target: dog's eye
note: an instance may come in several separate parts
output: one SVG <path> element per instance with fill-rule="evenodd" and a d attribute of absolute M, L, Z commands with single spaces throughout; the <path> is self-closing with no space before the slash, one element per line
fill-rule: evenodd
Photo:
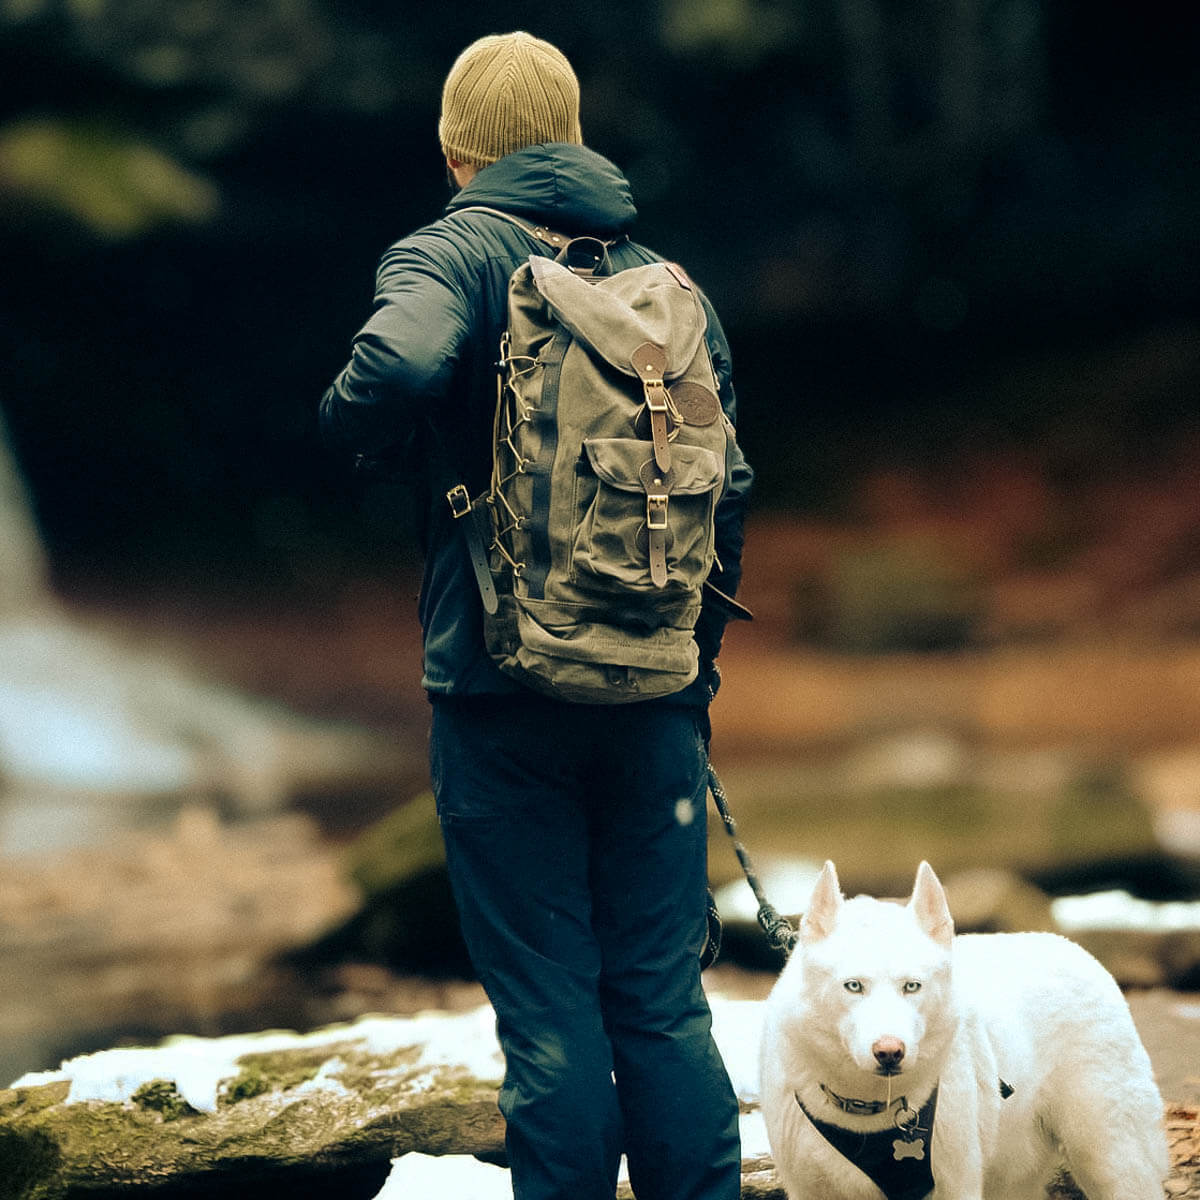
<path fill-rule="evenodd" d="M 844 982 L 844 988 L 849 992 L 857 994 L 862 993 L 863 986 L 860 980 L 855 979 L 851 979 Z"/>
<path fill-rule="evenodd" d="M 911 980 L 905 982 L 903 986 L 904 993 L 911 994 L 921 991 L 922 985 L 920 981 Z"/>

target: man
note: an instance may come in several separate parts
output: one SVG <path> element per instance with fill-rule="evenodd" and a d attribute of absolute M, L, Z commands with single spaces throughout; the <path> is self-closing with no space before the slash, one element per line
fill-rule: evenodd
<path fill-rule="evenodd" d="M 446 489 L 462 477 L 475 495 L 488 481 L 498 345 L 505 326 L 508 276 L 533 253 L 550 253 L 508 219 L 466 208 L 483 206 L 562 233 L 608 239 L 613 270 L 657 260 L 627 236 L 636 214 L 627 182 L 613 165 L 581 144 L 578 84 L 567 59 L 550 44 L 522 32 L 483 38 L 463 51 L 445 82 L 439 134 L 448 169 L 459 189 L 443 217 L 390 247 L 378 271 L 375 311 L 355 340 L 353 357 L 321 402 L 322 429 L 331 440 L 368 457 L 400 456 L 421 479 L 426 563 L 420 607 L 424 638 L 424 685 L 433 700 L 432 777 L 454 891 L 472 960 L 495 1008 L 507 1071 L 500 1095 L 516 1200 L 612 1200 L 622 1150 L 638 1200 L 733 1200 L 741 1194 L 737 1103 L 711 1034 L 698 963 L 706 932 L 706 742 L 724 615 L 707 604 L 696 629 L 702 667 L 697 680 L 675 696 L 634 704 L 580 705 L 540 697 L 500 672 L 484 650 L 481 603 L 463 539 L 445 500 Z M 731 595 L 740 575 L 743 509 L 752 474 L 738 455 L 716 517 L 720 588 Z M 728 346 L 707 300 L 710 348 L 726 414 L 734 417 Z"/>

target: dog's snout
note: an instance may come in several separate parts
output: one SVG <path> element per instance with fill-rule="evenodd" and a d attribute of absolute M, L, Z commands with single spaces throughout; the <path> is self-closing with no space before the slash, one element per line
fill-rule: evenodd
<path fill-rule="evenodd" d="M 884 1071 L 896 1071 L 903 1060 L 906 1052 L 905 1043 L 898 1038 L 889 1036 L 877 1039 L 872 1046 L 872 1053 L 876 1060 Z"/>

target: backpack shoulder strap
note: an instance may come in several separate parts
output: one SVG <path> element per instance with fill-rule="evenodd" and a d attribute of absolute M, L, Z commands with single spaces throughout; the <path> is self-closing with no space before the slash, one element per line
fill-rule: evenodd
<path fill-rule="evenodd" d="M 530 225 L 512 214 L 499 209 L 481 205 L 471 205 L 453 210 L 450 215 L 472 212 L 482 212 L 502 219 L 515 226 L 532 238 L 552 248 L 557 252 L 561 251 L 576 238 L 553 230 L 543 225 Z M 591 239 L 600 242 L 607 248 L 615 245 L 621 238 L 608 240 L 597 238 Z"/>
<path fill-rule="evenodd" d="M 472 212 L 483 212 L 502 219 L 520 229 L 530 237 L 558 251 L 567 245 L 572 239 L 566 235 L 552 230 L 542 225 L 532 226 L 509 213 L 488 206 L 476 205 L 455 209 L 453 214 Z"/>

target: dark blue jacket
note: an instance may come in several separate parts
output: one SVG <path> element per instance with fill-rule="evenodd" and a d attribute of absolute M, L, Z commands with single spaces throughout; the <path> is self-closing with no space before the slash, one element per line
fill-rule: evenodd
<path fill-rule="evenodd" d="M 488 485 L 499 341 L 506 324 L 507 285 L 511 273 L 533 253 L 550 252 L 502 217 L 460 210 L 476 204 L 498 209 L 561 233 L 619 239 L 609 252 L 614 271 L 659 258 L 627 237 L 637 215 L 626 179 L 611 162 L 583 146 L 545 143 L 518 151 L 483 169 L 453 199 L 442 218 L 399 241 L 384 254 L 377 275 L 374 312 L 355 338 L 352 358 L 325 395 L 320 406 L 321 428 L 328 440 L 359 455 L 394 463 L 421 488 L 426 562 L 419 612 L 424 634 L 424 687 L 433 694 L 521 693 L 523 687 L 500 673 L 484 650 L 481 604 L 460 531 L 450 515 L 444 492 L 461 479 L 475 496 Z M 712 579 L 727 595 L 735 593 L 740 574 L 743 516 L 753 473 L 739 456 L 717 511 L 716 551 L 723 570 Z M 716 688 L 715 661 L 726 616 L 707 601 L 695 634 L 702 654 L 700 678 L 671 701 L 705 705 Z M 708 341 L 726 414 L 736 420 L 728 344 L 708 300 Z"/>

